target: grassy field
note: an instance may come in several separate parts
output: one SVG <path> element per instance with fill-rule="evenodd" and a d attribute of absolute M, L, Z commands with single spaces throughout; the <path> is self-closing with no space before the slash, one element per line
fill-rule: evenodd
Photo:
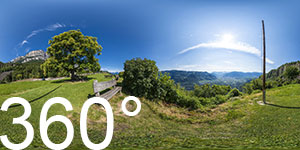
<path fill-rule="evenodd" d="M 300 145 L 300 109 L 294 108 L 280 108 L 283 106 L 300 107 L 300 85 L 291 85 L 273 89 L 267 91 L 267 102 L 280 106 L 261 105 L 257 105 L 257 101 L 261 101 L 261 94 L 259 93 L 236 98 L 232 99 L 228 102 L 206 112 L 196 111 L 191 111 L 171 105 L 161 103 L 157 103 L 142 99 L 142 110 L 136 117 L 129 117 L 124 115 L 120 109 L 122 101 L 126 95 L 116 95 L 110 102 L 113 108 L 115 120 L 114 136 L 108 149 L 297 149 Z M 48 117 L 59 114 L 67 116 L 72 121 L 75 131 L 75 135 L 72 143 L 67 149 L 86 149 L 81 140 L 79 126 L 80 111 L 83 104 L 93 93 L 92 86 L 92 80 L 105 81 L 111 79 L 105 78 L 103 74 L 91 75 L 89 81 L 79 82 L 70 82 L 65 80 L 53 81 L 18 82 L 0 85 L 0 105 L 8 98 L 18 96 L 31 101 L 32 113 L 29 119 L 35 130 L 35 135 L 34 140 L 28 149 L 47 149 L 41 139 L 39 131 L 39 117 L 42 106 L 49 99 L 55 97 L 63 97 L 67 99 L 72 103 L 74 110 L 67 113 L 61 105 L 55 105 L 48 111 Z M 20 125 L 11 125 L 13 117 L 18 117 L 23 114 L 23 107 L 14 107 L 5 112 L 0 112 L 0 135 L 8 135 L 9 139 L 14 142 L 22 142 L 26 135 L 26 130 Z M 90 108 L 88 116 L 88 131 L 90 140 L 96 143 L 101 142 L 104 138 L 106 130 L 106 121 L 103 108 L 95 105 Z M 65 126 L 61 123 L 56 122 L 50 125 L 48 132 L 49 137 L 54 143 L 59 143 L 65 140 L 66 130 Z M 132 103 L 128 103 L 127 108 L 133 110 L 136 106 Z M 1 143 L 0 144 L 0 149 L 5 149 Z"/>

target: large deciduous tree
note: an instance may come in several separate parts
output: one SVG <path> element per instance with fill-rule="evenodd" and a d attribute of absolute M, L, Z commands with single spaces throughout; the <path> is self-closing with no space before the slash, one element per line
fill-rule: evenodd
<path fill-rule="evenodd" d="M 124 77 L 123 84 L 123 91 L 126 93 L 136 96 L 141 97 L 145 97 L 149 98 L 156 94 L 158 93 L 153 91 L 158 88 L 157 87 L 158 72 L 158 68 L 156 65 L 155 61 L 152 60 L 136 58 L 136 59 L 127 60 L 124 64 L 124 72 L 123 79 Z"/>
<path fill-rule="evenodd" d="M 54 70 L 66 71 L 71 74 L 71 79 L 74 80 L 76 79 L 76 74 L 82 71 L 95 72 L 100 70 L 100 65 L 95 55 L 101 56 L 102 46 L 98 44 L 96 37 L 86 36 L 82 34 L 80 30 L 71 30 L 66 32 L 65 32 L 55 36 L 49 41 L 50 46 L 47 49 L 47 53 L 49 57 L 46 61 L 41 67 L 44 71 L 44 75 L 47 75 L 47 72 Z"/>

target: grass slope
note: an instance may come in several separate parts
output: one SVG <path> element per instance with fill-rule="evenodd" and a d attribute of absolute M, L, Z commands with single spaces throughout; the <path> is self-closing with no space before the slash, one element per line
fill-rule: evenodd
<path fill-rule="evenodd" d="M 205 112 L 195 111 L 191 111 L 171 105 L 153 102 L 141 98 L 142 109 L 138 116 L 132 117 L 125 116 L 120 109 L 121 103 L 126 95 L 118 95 L 109 101 L 113 108 L 115 120 L 114 136 L 108 149 L 203 149 L 280 149 L 284 148 L 289 149 L 295 148 L 296 150 L 300 145 L 300 109 L 289 109 L 266 105 L 262 106 L 257 104 L 257 101 L 261 100 L 261 93 L 250 95 L 232 99 L 228 102 Z M 42 106 L 50 98 L 59 96 L 67 98 L 73 105 L 74 111 L 66 112 L 62 106 L 58 105 L 54 105 L 48 112 L 48 117 L 59 114 L 64 115 L 71 119 L 75 129 L 75 135 L 72 143 L 67 149 L 86 149 L 81 140 L 79 126 L 80 111 L 83 104 L 92 93 L 92 80 L 84 82 L 52 82 L 54 81 L 17 82 L 8 84 L 0 85 L 0 105 L 8 98 L 14 96 L 22 97 L 28 100 L 34 99 L 52 90 L 60 85 L 63 85 L 53 92 L 38 100 L 31 103 L 32 109 L 32 113 L 29 121 L 33 126 L 35 130 L 35 135 L 34 140 L 28 149 L 46 149 L 39 134 L 39 117 Z M 11 125 L 13 117 L 18 117 L 23 114 L 23 107 L 9 108 L 8 112 L 0 112 L 0 135 L 7 134 L 11 141 L 16 142 L 22 142 L 26 134 L 26 130 L 20 125 Z M 273 89 L 267 91 L 267 101 L 278 105 L 291 106 L 300 106 L 300 85 L 291 85 Z M 100 142 L 104 139 L 106 130 L 106 121 L 104 111 L 100 106 L 95 105 L 90 108 L 88 116 L 88 131 L 90 140 L 96 143 Z M 66 134 L 66 129 L 62 123 L 55 122 L 51 124 L 48 130 L 48 135 L 53 142 L 58 143 L 64 141 Z M 90 76 L 90 78 L 100 81 L 109 80 L 102 74 Z M 136 106 L 132 103 L 128 103 L 127 108 L 133 110 Z M 5 149 L 1 143 L 0 144 L 0 149 Z"/>

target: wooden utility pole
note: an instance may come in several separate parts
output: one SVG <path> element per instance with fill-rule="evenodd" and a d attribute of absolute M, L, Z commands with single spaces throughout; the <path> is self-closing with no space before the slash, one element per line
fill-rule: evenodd
<path fill-rule="evenodd" d="M 266 50 L 265 35 L 264 20 L 262 20 L 262 24 L 263 40 L 263 75 L 262 79 L 263 83 L 262 87 L 263 95 L 263 103 L 266 104 L 266 93 L 265 84 L 266 80 L 265 82 L 266 78 L 265 76 L 266 64 Z"/>

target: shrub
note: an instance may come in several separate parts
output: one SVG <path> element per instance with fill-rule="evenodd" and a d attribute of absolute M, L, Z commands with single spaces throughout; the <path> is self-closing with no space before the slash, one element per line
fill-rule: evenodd
<path fill-rule="evenodd" d="M 256 79 L 255 79 L 251 81 L 253 90 L 259 89 L 262 90 L 262 79 L 260 78 Z"/>
<path fill-rule="evenodd" d="M 233 89 L 229 92 L 227 96 L 230 97 L 228 98 L 239 96 L 243 94 L 237 89 L 235 88 Z"/>
<path fill-rule="evenodd" d="M 124 71 L 120 72 L 119 73 L 119 77 L 123 78 L 124 76 Z"/>
<path fill-rule="evenodd" d="M 160 88 L 156 87 L 159 86 L 158 80 L 157 82 L 158 76 L 158 69 L 156 65 L 155 61 L 150 60 L 146 59 L 143 60 L 139 58 L 135 58 L 137 59 L 127 60 L 124 64 L 124 79 L 122 83 L 123 85 L 123 91 L 126 93 L 136 96 L 140 97 L 144 97 L 152 99 L 157 97 L 157 89 L 159 93 Z"/>
<path fill-rule="evenodd" d="M 214 104 L 218 105 L 223 103 L 227 101 L 227 97 L 223 95 L 217 95 L 215 100 L 214 103 Z"/>
<path fill-rule="evenodd" d="M 231 88 L 230 86 L 220 85 L 214 85 L 210 86 L 209 84 L 205 84 L 200 86 L 199 85 L 195 85 L 194 90 L 194 95 L 198 97 L 203 97 L 207 98 L 214 97 L 217 95 L 225 95 L 229 92 Z"/>
<path fill-rule="evenodd" d="M 298 68 L 294 66 L 288 66 L 284 72 L 283 76 L 288 79 L 291 80 L 295 79 L 300 73 Z"/>
<path fill-rule="evenodd" d="M 243 88 L 243 92 L 249 94 L 251 94 L 253 92 L 253 88 L 252 85 L 254 84 L 248 83 L 244 85 Z"/>

